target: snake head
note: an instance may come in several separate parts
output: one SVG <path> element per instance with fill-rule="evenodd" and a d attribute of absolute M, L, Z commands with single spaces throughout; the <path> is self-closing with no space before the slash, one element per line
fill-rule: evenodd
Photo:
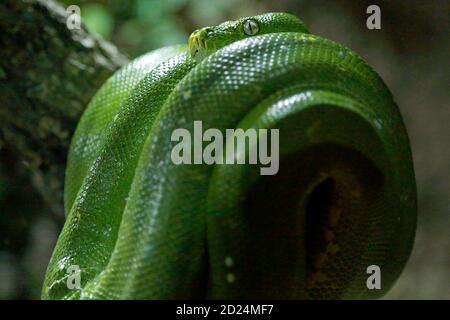
<path fill-rule="evenodd" d="M 250 17 L 246 17 L 233 21 L 227 21 L 214 27 L 205 27 L 194 31 L 190 36 L 188 40 L 188 46 L 190 54 L 197 62 L 201 62 L 206 57 L 223 47 L 232 43 L 246 38 L 270 33 L 289 32 L 296 32 L 309 33 L 303 22 L 295 16 L 287 13 L 269 13 Z"/>

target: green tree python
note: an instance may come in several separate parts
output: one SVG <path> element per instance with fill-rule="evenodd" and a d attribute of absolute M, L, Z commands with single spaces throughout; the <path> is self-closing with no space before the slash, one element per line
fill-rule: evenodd
<path fill-rule="evenodd" d="M 144 55 L 117 72 L 102 86 L 85 111 L 74 134 L 68 157 L 64 194 L 66 221 L 49 264 L 43 288 L 43 299 L 181 299 L 198 298 L 221 299 L 368 299 L 380 297 L 390 289 L 407 261 L 413 243 L 416 221 L 416 190 L 409 140 L 398 109 L 389 90 L 381 79 L 363 59 L 344 46 L 309 33 L 302 21 L 288 13 L 269 13 L 196 30 L 189 38 L 188 44 L 163 48 Z M 274 175 L 260 175 L 259 164 L 176 164 L 171 160 L 172 134 L 178 127 L 193 132 L 194 122 L 201 120 L 204 129 L 215 128 L 223 132 L 228 128 L 279 129 L 279 172 Z M 380 267 L 381 289 L 369 289 L 367 268 L 373 265 Z M 79 266 L 81 286 L 74 289 L 68 288 L 69 266 Z M 234 150 L 235 156 L 246 154 L 246 150 Z"/>

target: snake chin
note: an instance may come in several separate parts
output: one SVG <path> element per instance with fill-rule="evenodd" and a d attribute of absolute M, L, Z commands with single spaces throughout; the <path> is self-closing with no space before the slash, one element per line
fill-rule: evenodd
<path fill-rule="evenodd" d="M 199 64 L 207 55 L 208 57 L 208 43 L 206 39 L 205 40 L 206 31 L 202 29 L 195 32 L 189 37 L 188 44 L 190 54 L 192 58 L 194 58 Z"/>

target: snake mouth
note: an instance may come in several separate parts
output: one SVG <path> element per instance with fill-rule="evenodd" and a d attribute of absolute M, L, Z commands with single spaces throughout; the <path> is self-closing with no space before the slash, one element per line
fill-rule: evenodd
<path fill-rule="evenodd" d="M 189 38 L 188 43 L 188 45 L 189 51 L 192 57 L 198 62 L 199 62 L 204 59 L 207 55 L 208 45 L 207 41 L 205 39 L 206 31 L 202 29 L 202 30 L 197 31 L 193 32 Z"/>

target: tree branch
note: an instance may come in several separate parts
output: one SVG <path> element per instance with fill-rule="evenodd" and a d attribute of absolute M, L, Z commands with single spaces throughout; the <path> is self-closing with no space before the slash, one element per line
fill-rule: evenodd
<path fill-rule="evenodd" d="M 52 0 L 3 0 L 0 5 L 0 152 L 11 152 L 17 166 L 25 166 L 34 187 L 55 213 L 62 214 L 63 179 L 67 151 L 73 131 L 82 112 L 94 94 L 105 80 L 118 68 L 126 63 L 127 59 L 112 45 L 89 33 L 83 25 L 80 30 L 69 30 L 66 26 L 66 10 L 60 5 Z M 6 168 L 11 172 L 23 171 L 16 168 Z"/>

